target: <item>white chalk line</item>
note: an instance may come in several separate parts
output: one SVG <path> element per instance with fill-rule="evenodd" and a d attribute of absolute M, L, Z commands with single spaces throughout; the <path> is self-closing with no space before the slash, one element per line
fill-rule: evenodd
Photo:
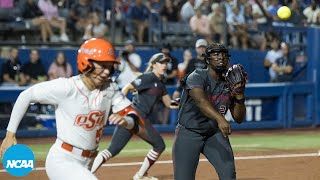
<path fill-rule="evenodd" d="M 316 153 L 292 154 L 288 154 L 274 155 L 253 156 L 245 156 L 235 157 L 235 160 L 243 160 L 262 159 L 269 159 L 284 158 L 303 157 L 314 157 L 319 156 L 320 158 L 320 151 Z M 129 166 L 142 165 L 143 162 L 130 162 L 128 163 L 117 163 L 103 164 L 102 167 L 114 167 L 125 166 Z M 174 162 L 171 160 L 164 160 L 162 161 L 158 161 L 155 163 L 160 164 L 171 164 Z M 45 170 L 45 167 L 39 167 L 37 168 L 32 169 L 38 171 L 42 170 Z M 198 161 L 203 162 L 209 161 L 206 159 L 201 159 Z M 1 169 L 0 172 L 6 172 L 6 170 L 5 169 Z"/>
<path fill-rule="evenodd" d="M 146 153 L 150 151 L 150 149 L 128 149 L 126 150 L 127 149 L 123 150 L 122 149 L 121 153 L 137 153 L 146 152 Z M 260 144 L 252 144 L 244 145 L 238 144 L 240 145 L 232 145 L 232 147 L 237 148 L 251 148 L 263 146 Z M 44 155 L 48 153 L 49 152 L 34 152 L 35 155 Z M 166 151 L 169 152 L 171 152 L 171 148 L 169 147 L 167 147 Z"/>

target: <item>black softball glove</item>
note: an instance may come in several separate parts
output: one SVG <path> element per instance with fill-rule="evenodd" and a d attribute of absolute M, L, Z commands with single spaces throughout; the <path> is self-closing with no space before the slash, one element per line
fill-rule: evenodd
<path fill-rule="evenodd" d="M 232 95 L 243 94 L 245 89 L 245 87 L 247 80 L 247 74 L 241 64 L 237 64 L 235 65 L 234 65 L 229 68 L 224 76 L 228 87 L 230 92 Z"/>

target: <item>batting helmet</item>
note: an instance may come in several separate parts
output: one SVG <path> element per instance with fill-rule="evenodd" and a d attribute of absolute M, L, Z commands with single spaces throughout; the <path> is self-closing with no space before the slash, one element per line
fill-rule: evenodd
<path fill-rule="evenodd" d="M 92 38 L 84 42 L 80 47 L 78 51 L 78 55 L 77 59 L 78 69 L 81 73 L 84 73 L 89 72 L 93 70 L 93 66 L 91 62 L 90 61 L 108 62 L 112 62 L 120 64 L 120 62 L 116 60 L 115 50 L 114 49 L 112 45 L 112 44 L 105 40 L 96 38 Z"/>

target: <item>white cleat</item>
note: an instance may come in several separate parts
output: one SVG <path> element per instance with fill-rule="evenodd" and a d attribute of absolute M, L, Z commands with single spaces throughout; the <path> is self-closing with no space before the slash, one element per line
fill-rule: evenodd
<path fill-rule="evenodd" d="M 138 173 L 136 173 L 133 178 L 133 180 L 157 180 L 159 179 L 151 176 L 149 176 L 146 174 L 143 176 L 139 176 Z"/>

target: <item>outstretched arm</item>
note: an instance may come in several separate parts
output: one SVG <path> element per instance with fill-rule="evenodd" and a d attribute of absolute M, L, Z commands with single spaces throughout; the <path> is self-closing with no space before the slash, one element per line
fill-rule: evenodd
<path fill-rule="evenodd" d="M 128 96 L 126 95 L 130 92 L 136 91 L 135 87 L 130 83 L 128 84 L 124 87 L 122 89 L 122 91 L 121 91 L 124 96 Z"/>

